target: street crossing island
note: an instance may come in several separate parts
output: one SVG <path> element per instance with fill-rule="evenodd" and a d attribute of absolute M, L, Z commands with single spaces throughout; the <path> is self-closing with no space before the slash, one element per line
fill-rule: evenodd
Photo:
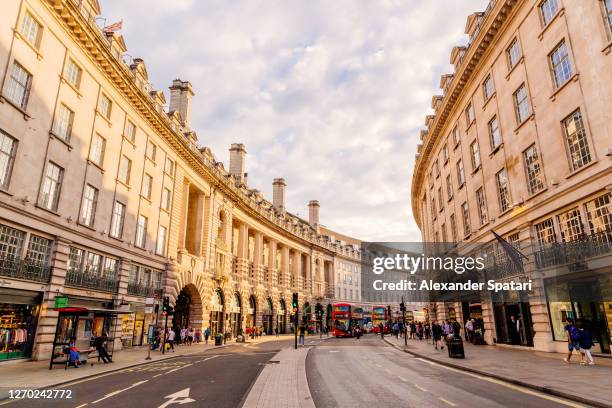
<path fill-rule="evenodd" d="M 532 291 L 532 280 L 525 282 L 506 281 L 502 282 L 498 282 L 494 280 L 489 280 L 486 282 L 475 282 L 471 280 L 464 282 L 435 282 L 432 280 L 420 280 L 420 282 L 405 279 L 395 282 L 385 282 L 382 280 L 377 280 L 373 281 L 373 288 L 377 291 L 484 291 L 486 286 L 486 290 L 495 292 L 506 291 Z"/>

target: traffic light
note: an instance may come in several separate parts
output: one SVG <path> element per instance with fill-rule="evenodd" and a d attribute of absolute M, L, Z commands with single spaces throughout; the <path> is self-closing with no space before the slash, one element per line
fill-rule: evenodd
<path fill-rule="evenodd" d="M 295 315 L 298 311 L 298 293 L 293 292 L 295 293 L 293 293 L 292 304 L 293 312 Z"/>
<path fill-rule="evenodd" d="M 323 306 L 319 303 L 318 302 L 315 306 L 315 312 L 319 319 L 321 319 L 323 315 Z"/>
<path fill-rule="evenodd" d="M 169 297 L 165 296 L 163 299 L 163 303 L 162 310 L 165 314 L 166 313 L 169 311 L 170 305 L 170 301 Z"/>

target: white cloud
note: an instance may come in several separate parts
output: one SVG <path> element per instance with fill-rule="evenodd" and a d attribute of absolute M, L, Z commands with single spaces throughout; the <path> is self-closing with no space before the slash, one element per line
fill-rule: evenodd
<path fill-rule="evenodd" d="M 195 90 L 192 124 L 203 145 L 210 146 L 218 158 L 227 162 L 229 145 L 233 142 L 245 142 L 248 151 L 247 164 L 250 186 L 262 190 L 271 199 L 271 182 L 274 177 L 285 177 L 287 181 L 287 203 L 290 210 L 307 217 L 307 200 L 318 199 L 321 204 L 321 222 L 334 230 L 368 240 L 420 240 L 420 234 L 413 220 L 410 202 L 410 184 L 419 129 L 429 109 L 431 95 L 438 92 L 439 75 L 450 70 L 448 63 L 451 47 L 465 41 L 463 30 L 468 14 L 485 9 L 486 0 L 442 0 L 330 1 L 316 0 L 298 2 L 227 0 L 156 0 L 103 0 L 101 9 L 109 21 L 124 19 L 124 33 L 130 54 L 144 58 L 151 79 L 156 88 L 166 90 L 174 77 L 190 80 Z"/>

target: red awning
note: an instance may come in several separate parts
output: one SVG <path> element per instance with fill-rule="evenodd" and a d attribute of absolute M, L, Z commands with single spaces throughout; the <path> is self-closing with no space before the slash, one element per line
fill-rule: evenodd
<path fill-rule="evenodd" d="M 62 308 L 53 308 L 52 310 L 65 313 L 87 313 L 91 312 L 98 313 L 115 314 L 113 315 L 120 314 L 125 314 L 134 313 L 131 311 L 116 310 L 108 309 L 89 308 L 81 307 L 64 307 Z"/>

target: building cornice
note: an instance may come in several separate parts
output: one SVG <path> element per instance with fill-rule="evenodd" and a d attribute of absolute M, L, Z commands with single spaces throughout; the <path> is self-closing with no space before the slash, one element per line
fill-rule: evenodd
<path fill-rule="evenodd" d="M 457 108 L 456 104 L 464 95 L 464 91 L 471 82 L 475 72 L 480 66 L 480 62 L 508 18 L 511 11 L 515 8 L 516 4 L 525 0 L 491 0 L 485 12 L 480 16 L 481 20 L 475 28 L 464 54 L 460 57 L 451 81 L 444 92 L 443 97 L 435 116 L 429 123 L 428 130 L 422 138 L 422 145 L 415 161 L 415 168 L 413 173 L 411 190 L 413 215 L 418 227 L 423 228 L 420 224 L 420 196 L 423 189 L 428 163 L 433 160 L 432 156 L 435 145 L 441 136 L 441 132 L 447 128 L 447 121 Z"/>
<path fill-rule="evenodd" d="M 134 75 L 124 63 L 113 56 L 108 43 L 94 21 L 89 21 L 80 13 L 78 0 L 45 0 L 44 3 L 84 52 L 132 106 L 164 140 L 195 172 L 237 204 L 246 214 L 282 234 L 305 245 L 318 247 L 322 252 L 335 253 L 339 252 L 337 246 L 326 241 L 321 235 L 309 234 L 298 234 L 284 227 L 285 218 L 270 213 L 236 186 L 235 180 L 222 170 L 214 160 L 203 154 L 194 142 L 172 128 L 168 117 L 156 109 L 150 96 L 138 87 L 133 80 Z M 359 258 L 360 254 L 356 250 L 354 257 Z"/>

